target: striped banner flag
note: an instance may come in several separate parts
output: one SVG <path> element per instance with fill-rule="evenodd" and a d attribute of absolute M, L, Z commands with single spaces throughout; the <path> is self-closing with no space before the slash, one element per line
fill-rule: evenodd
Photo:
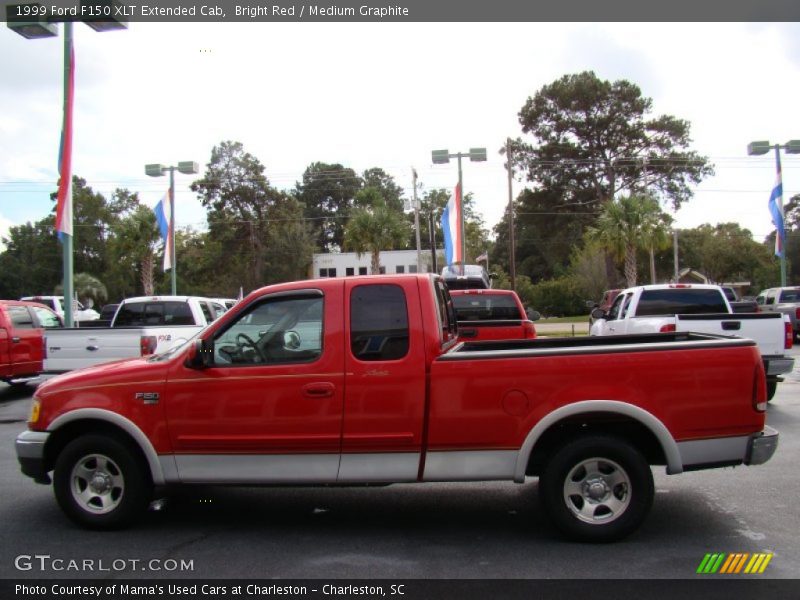
<path fill-rule="evenodd" d="M 456 185 L 455 192 L 446 206 L 441 218 L 441 224 L 444 236 L 445 254 L 445 262 L 449 266 L 455 263 L 463 263 L 461 236 L 461 232 L 459 226 L 459 216 L 461 213 L 461 191 L 459 185 Z"/>
<path fill-rule="evenodd" d="M 73 132 L 73 122 L 72 118 L 74 98 L 74 50 L 71 49 L 69 60 L 68 78 L 65 88 L 65 103 L 58 164 L 59 176 L 55 225 L 59 240 L 64 243 L 64 236 L 73 236 L 73 207 L 71 167 Z"/>
<path fill-rule="evenodd" d="M 782 173 L 780 161 L 776 164 L 777 171 L 776 178 L 776 183 L 770 196 L 768 204 L 773 223 L 776 229 L 775 251 L 775 255 L 779 257 L 784 257 L 785 239 L 785 227 L 784 212 L 782 198 L 783 194 L 782 183 Z"/>
<path fill-rule="evenodd" d="M 163 270 L 166 271 L 172 268 L 171 255 L 171 239 L 173 229 L 170 222 L 172 197 L 169 189 L 162 199 L 153 208 L 162 238 L 165 244 L 164 253 Z"/>

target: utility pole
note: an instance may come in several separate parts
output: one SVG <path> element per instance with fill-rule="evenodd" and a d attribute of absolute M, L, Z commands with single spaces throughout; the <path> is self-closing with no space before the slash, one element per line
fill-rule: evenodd
<path fill-rule="evenodd" d="M 419 205 L 417 197 L 417 178 L 418 178 L 416 170 L 412 167 L 413 183 L 414 220 L 415 231 L 416 235 L 417 263 L 417 273 L 423 272 L 422 271 L 421 246 L 419 216 Z"/>
<path fill-rule="evenodd" d="M 431 250 L 432 260 L 432 273 L 438 273 L 437 259 L 436 254 L 435 227 L 434 216 L 434 212 L 432 209 L 429 215 L 429 237 Z"/>
<path fill-rule="evenodd" d="M 679 275 L 678 238 L 678 231 L 676 228 L 673 232 L 674 261 L 674 283 L 678 283 Z"/>
<path fill-rule="evenodd" d="M 508 202 L 509 224 L 509 261 L 510 275 L 512 290 L 516 291 L 515 256 L 515 227 L 512 186 L 513 178 L 511 144 L 511 139 L 507 138 L 506 148 L 508 179 Z"/>

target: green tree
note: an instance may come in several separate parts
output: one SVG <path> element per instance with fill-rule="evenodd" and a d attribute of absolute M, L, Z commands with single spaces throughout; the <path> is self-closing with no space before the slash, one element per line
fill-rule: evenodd
<path fill-rule="evenodd" d="M 679 230 L 679 259 L 682 267 L 691 267 L 703 273 L 713 282 L 720 283 L 738 281 L 764 282 L 757 285 L 769 286 L 769 273 L 775 273 L 776 278 L 775 285 L 779 282 L 778 262 L 771 255 L 774 247 L 756 242 L 753 238 L 751 232 L 736 223 L 722 223 L 715 225 L 705 224 L 693 229 Z"/>
<path fill-rule="evenodd" d="M 404 207 L 403 194 L 403 188 L 396 184 L 393 177 L 389 175 L 382 169 L 377 167 L 373 167 L 364 171 L 362 176 L 364 188 L 373 188 L 377 190 L 383 198 L 387 206 L 391 209 L 402 212 Z"/>
<path fill-rule="evenodd" d="M 604 249 L 600 242 L 591 240 L 580 246 L 576 246 L 570 259 L 569 273 L 573 278 L 578 289 L 585 300 L 595 300 L 600 298 L 605 290 L 618 287 L 619 282 L 616 278 L 608 281 Z"/>
<path fill-rule="evenodd" d="M 404 219 L 402 213 L 387 206 L 378 189 L 374 188 L 367 188 L 357 193 L 356 198 L 357 204 L 362 207 L 354 210 L 346 225 L 344 241 L 346 249 L 355 251 L 359 257 L 368 252 L 371 256 L 371 270 L 374 275 L 380 272 L 380 252 L 384 250 L 392 250 L 403 246 L 408 241 L 408 224 Z"/>
<path fill-rule="evenodd" d="M 294 195 L 304 205 L 304 216 L 311 222 L 314 242 L 319 251 L 330 251 L 340 249 L 344 246 L 344 228 L 355 202 L 355 195 L 363 186 L 363 182 L 353 169 L 347 168 L 340 164 L 330 164 L 315 162 L 306 168 L 301 182 L 296 183 Z"/>
<path fill-rule="evenodd" d="M 73 288 L 79 300 L 86 306 L 100 306 L 106 302 L 108 298 L 108 294 L 106 286 L 97 278 L 86 273 L 76 273 L 73 278 Z M 54 289 L 54 295 L 63 295 L 63 284 L 58 284 Z"/>
<path fill-rule="evenodd" d="M 660 231 L 669 228 L 669 217 L 662 212 L 657 201 L 649 196 L 628 195 L 607 203 L 597 222 L 597 226 L 589 230 L 589 239 L 598 242 L 616 258 L 624 261 L 624 272 L 628 288 L 637 285 L 637 249 L 653 249 L 661 235 Z"/>
<path fill-rule="evenodd" d="M 311 258 L 311 243 L 308 231 L 303 224 L 302 208 L 295 198 L 270 186 L 264 167 L 257 158 L 245 151 L 241 143 L 226 141 L 214 147 L 204 177 L 194 182 L 191 186 L 208 212 L 209 235 L 216 243 L 206 246 L 221 251 L 215 257 L 214 272 L 239 281 L 236 290 L 240 286 L 252 289 L 282 277 L 297 278 L 297 264 L 309 265 Z M 291 245 L 295 253 L 294 260 L 288 261 L 287 244 Z"/>
<path fill-rule="evenodd" d="M 639 87 L 625 80 L 612 82 L 601 80 L 591 71 L 565 76 L 541 89 L 526 101 L 518 116 L 523 132 L 533 137 L 532 143 L 518 139 L 512 143 L 513 164 L 541 189 L 558 191 L 560 204 L 575 207 L 588 205 L 594 210 L 598 210 L 623 190 L 635 190 L 646 184 L 648 190 L 670 201 L 676 209 L 692 196 L 692 186 L 714 172 L 707 159 L 688 149 L 690 142 L 688 121 L 667 115 L 651 118 L 652 100 L 643 96 Z"/>
<path fill-rule="evenodd" d="M 50 215 L 34 223 L 28 223 L 10 228 L 7 236 L 2 237 L 6 249 L 0 255 L 0 297 L 12 299 L 29 295 L 46 294 L 56 286 L 62 277 L 62 249 L 57 239 L 54 228 L 54 217 Z"/>
<path fill-rule="evenodd" d="M 524 189 L 517 197 L 514 203 L 515 219 L 515 249 L 517 274 L 529 276 L 533 281 L 541 281 L 562 275 L 566 270 L 575 247 L 581 244 L 586 228 L 595 222 L 597 216 L 589 205 L 564 206 L 561 202 L 561 192 L 555 189 L 544 189 L 536 190 Z M 510 270 L 509 255 L 509 218 L 507 209 L 502 219 L 494 228 L 495 240 L 493 259 L 502 264 L 505 270 Z"/>
<path fill-rule="evenodd" d="M 109 277 L 114 283 L 117 292 L 111 297 L 120 298 L 140 292 L 146 295 L 153 295 L 155 291 L 154 271 L 158 262 L 159 268 L 163 263 L 164 245 L 157 224 L 154 212 L 149 208 L 138 203 L 138 196 L 123 190 L 116 190 L 115 200 L 124 212 L 111 227 L 113 236 L 109 243 L 109 251 L 112 267 L 109 271 Z M 157 253 L 161 255 L 161 260 L 157 260 Z"/>

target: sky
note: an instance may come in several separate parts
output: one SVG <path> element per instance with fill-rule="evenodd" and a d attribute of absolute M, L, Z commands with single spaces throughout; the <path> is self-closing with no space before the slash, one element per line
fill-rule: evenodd
<path fill-rule="evenodd" d="M 766 204 L 775 179 L 774 155 L 747 157 L 748 142 L 768 139 L 772 144 L 800 138 L 800 23 L 626 23 L 256 23 L 131 23 L 128 30 L 98 34 L 82 24 L 75 24 L 76 82 L 74 124 L 73 172 L 106 197 L 119 186 L 139 193 L 143 202 L 153 207 L 168 187 L 168 178 L 148 178 L 143 165 L 195 160 L 203 171 L 214 146 L 225 140 L 238 141 L 266 167 L 265 173 L 274 187 L 291 189 L 311 162 L 339 163 L 360 172 L 372 167 L 383 167 L 411 196 L 413 167 L 423 190 L 455 186 L 457 165 L 432 165 L 431 150 L 466 152 L 472 147 L 486 147 L 488 161 L 463 164 L 464 190 L 471 193 L 489 230 L 500 220 L 508 200 L 507 177 L 499 151 L 508 137 L 523 136 L 517 114 L 529 97 L 563 75 L 592 69 L 601 79 L 632 81 L 653 101 L 653 116 L 669 114 L 691 122 L 691 149 L 710 158 L 717 173 L 695 188 L 695 197 L 673 215 L 679 228 L 737 221 L 760 241 L 773 230 Z M 55 190 L 63 92 L 63 38 L 27 40 L 2 26 L 0 40 L 0 237 L 12 226 L 41 219 L 51 210 L 50 194 Z M 176 226 L 204 229 L 206 213 L 189 187 L 194 176 L 176 174 Z M 783 155 L 784 202 L 800 191 L 800 155 Z M 514 196 L 528 183 L 518 178 L 514 182 Z"/>

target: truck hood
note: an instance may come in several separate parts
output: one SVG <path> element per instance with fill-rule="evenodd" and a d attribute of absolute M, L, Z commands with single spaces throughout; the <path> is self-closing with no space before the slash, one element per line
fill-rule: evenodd
<path fill-rule="evenodd" d="M 36 390 L 35 396 L 43 398 L 67 390 L 79 388 L 97 387 L 130 383 L 165 381 L 169 361 L 149 361 L 146 357 L 126 359 L 101 364 L 73 371 L 59 375 L 42 383 Z"/>

